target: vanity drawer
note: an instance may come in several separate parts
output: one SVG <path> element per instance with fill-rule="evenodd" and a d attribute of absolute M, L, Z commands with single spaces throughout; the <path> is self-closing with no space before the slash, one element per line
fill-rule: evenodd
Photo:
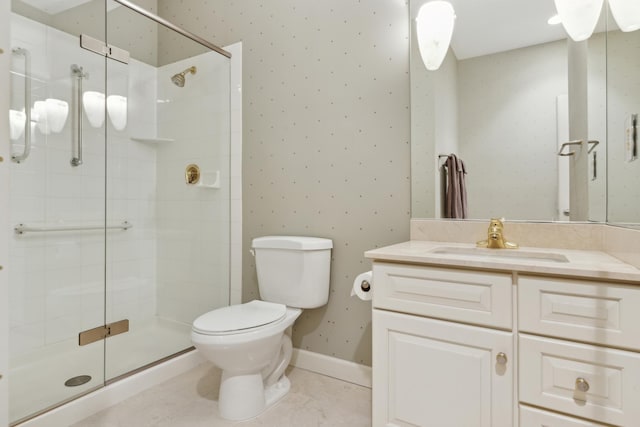
<path fill-rule="evenodd" d="M 519 330 L 523 331 L 611 346 L 640 350 L 640 287 L 627 286 L 585 281 L 519 276 L 518 283 Z"/>
<path fill-rule="evenodd" d="M 512 328 L 512 275 L 489 272 L 394 264 L 375 262 L 373 268 L 373 307 L 378 308 L 449 320 L 508 329 Z"/>
<path fill-rule="evenodd" d="M 519 392 L 521 401 L 527 403 L 601 422 L 622 426 L 637 426 L 640 419 L 640 354 L 632 352 L 521 334 L 519 338 Z"/>
<path fill-rule="evenodd" d="M 576 418 L 531 407 L 520 405 L 520 420 L 519 427 L 606 427 L 605 425 L 590 421 Z"/>

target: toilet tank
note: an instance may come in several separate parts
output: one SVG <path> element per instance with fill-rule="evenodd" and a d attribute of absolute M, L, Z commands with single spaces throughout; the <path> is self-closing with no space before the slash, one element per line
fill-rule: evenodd
<path fill-rule="evenodd" d="M 255 254 L 255 258 L 260 297 L 264 301 L 280 303 L 290 307 L 305 308 L 316 308 L 324 305 L 328 302 L 330 275 L 330 267 L 332 240 L 318 237 L 286 236 L 266 236 L 253 239 L 252 246 Z"/>

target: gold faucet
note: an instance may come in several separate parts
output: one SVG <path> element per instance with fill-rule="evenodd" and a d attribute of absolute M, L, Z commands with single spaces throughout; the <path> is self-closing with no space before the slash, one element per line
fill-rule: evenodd
<path fill-rule="evenodd" d="M 519 248 L 517 244 L 507 241 L 503 234 L 504 225 L 503 224 L 504 219 L 492 218 L 488 229 L 488 236 L 486 240 L 478 241 L 476 245 L 480 247 L 503 249 L 514 249 Z"/>

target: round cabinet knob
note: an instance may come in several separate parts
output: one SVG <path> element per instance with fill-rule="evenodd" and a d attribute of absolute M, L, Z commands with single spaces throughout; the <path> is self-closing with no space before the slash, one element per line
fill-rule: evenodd
<path fill-rule="evenodd" d="M 575 385 L 577 390 L 583 392 L 587 392 L 590 388 L 589 384 L 586 379 L 580 377 L 576 379 Z"/>
<path fill-rule="evenodd" d="M 507 355 L 503 352 L 501 352 L 497 354 L 496 358 L 496 362 L 499 364 L 504 365 L 506 364 L 508 360 Z"/>

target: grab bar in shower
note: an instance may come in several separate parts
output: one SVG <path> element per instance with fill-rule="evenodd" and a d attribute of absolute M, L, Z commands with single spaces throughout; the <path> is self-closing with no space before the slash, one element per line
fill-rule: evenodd
<path fill-rule="evenodd" d="M 72 63 L 71 68 L 71 75 L 73 78 L 73 87 L 72 92 L 73 108 L 72 143 L 72 157 L 70 163 L 73 167 L 77 167 L 83 163 L 82 154 L 82 148 L 83 144 L 82 139 L 83 126 L 82 113 L 82 106 L 83 88 L 82 81 L 84 78 L 88 78 L 88 73 L 85 73 L 82 67 Z"/>
<path fill-rule="evenodd" d="M 11 50 L 15 54 L 24 56 L 25 65 L 24 76 L 25 83 L 24 86 L 24 92 L 25 118 L 24 149 L 22 154 L 13 154 L 11 157 L 14 162 L 19 163 L 24 162 L 30 154 L 31 144 L 31 63 L 31 57 L 30 53 L 26 48 L 17 47 Z"/>
<path fill-rule="evenodd" d="M 53 232 L 76 231 L 108 230 L 120 229 L 126 231 L 134 226 L 126 220 L 120 224 L 116 225 L 100 226 L 81 225 L 75 226 L 61 226 L 39 227 L 31 227 L 24 224 L 19 224 L 14 227 L 15 234 L 21 235 L 30 232 Z"/>

